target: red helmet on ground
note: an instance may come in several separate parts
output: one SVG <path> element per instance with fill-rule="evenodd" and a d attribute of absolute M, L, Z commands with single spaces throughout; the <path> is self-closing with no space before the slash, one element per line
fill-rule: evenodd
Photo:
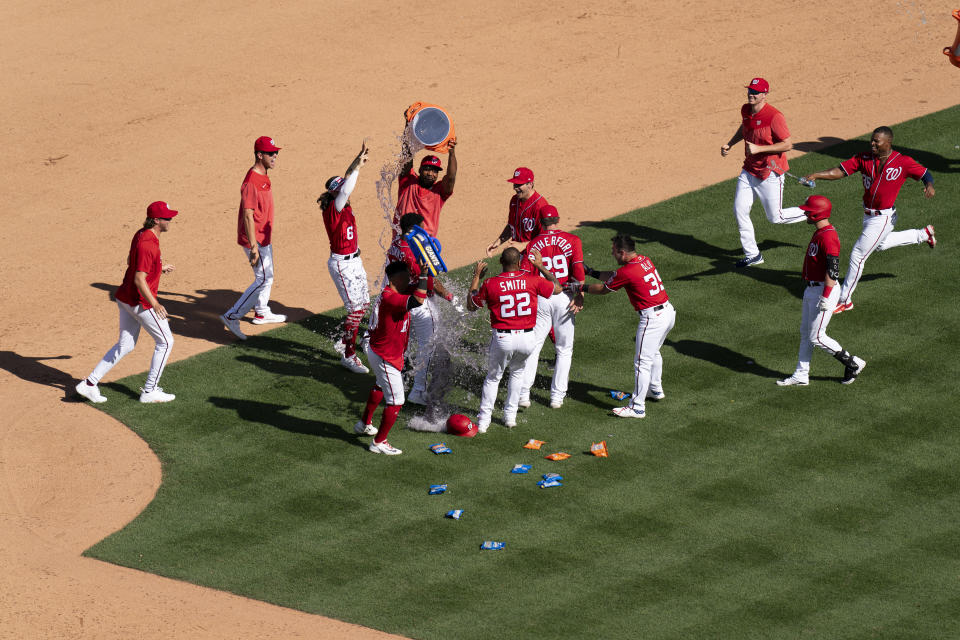
<path fill-rule="evenodd" d="M 805 203 L 799 207 L 806 212 L 808 221 L 813 222 L 830 218 L 832 208 L 832 204 L 830 200 L 824 196 L 820 195 L 813 195 L 808 197 Z"/>
<path fill-rule="evenodd" d="M 452 414 L 448 419 L 446 423 L 447 432 L 450 434 L 465 437 L 472 437 L 476 435 L 478 431 L 477 425 L 472 422 L 466 415 L 460 414 Z"/>

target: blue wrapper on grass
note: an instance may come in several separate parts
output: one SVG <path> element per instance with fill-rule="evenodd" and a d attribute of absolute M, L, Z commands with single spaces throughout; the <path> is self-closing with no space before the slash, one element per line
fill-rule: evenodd
<path fill-rule="evenodd" d="M 542 475 L 543 480 L 551 480 L 562 481 L 563 479 L 562 475 L 555 473 L 550 472 Z"/>
<path fill-rule="evenodd" d="M 520 464 L 516 464 L 511 471 L 511 473 L 518 474 L 525 474 L 529 472 L 531 468 L 531 465 Z"/>
<path fill-rule="evenodd" d="M 431 451 L 435 454 L 447 454 L 452 453 L 452 450 L 443 443 L 436 443 L 429 447 Z"/>
<path fill-rule="evenodd" d="M 456 509 L 448 511 L 444 517 L 453 519 L 458 520 L 460 519 L 463 513 L 463 509 Z"/>
<path fill-rule="evenodd" d="M 491 541 L 484 541 L 479 549 L 484 550 L 501 550 L 505 548 L 505 542 Z"/>
<path fill-rule="evenodd" d="M 616 400 L 622 400 L 630 397 L 632 394 L 625 392 L 621 391 L 611 390 L 610 393 L 612 398 Z"/>
<path fill-rule="evenodd" d="M 447 484 L 439 484 L 437 485 L 430 485 L 429 490 L 429 495 L 434 495 L 443 494 L 447 490 L 448 486 Z"/>
<path fill-rule="evenodd" d="M 553 479 L 548 480 L 542 480 L 537 483 L 542 489 L 554 487 L 558 487 L 563 486 L 559 480 Z"/>

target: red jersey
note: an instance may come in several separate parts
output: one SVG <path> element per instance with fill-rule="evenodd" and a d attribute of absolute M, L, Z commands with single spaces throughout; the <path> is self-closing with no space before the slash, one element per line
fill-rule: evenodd
<path fill-rule="evenodd" d="M 893 207 L 900 190 L 908 176 L 918 181 L 925 173 L 926 169 L 909 156 L 892 151 L 885 163 L 871 153 L 859 154 L 840 164 L 840 168 L 848 176 L 858 171 L 862 173 L 864 190 L 863 202 L 864 208 L 877 209 L 887 209 Z"/>
<path fill-rule="evenodd" d="M 825 282 L 827 270 L 826 255 L 839 257 L 841 247 L 838 235 L 835 229 L 831 224 L 815 231 L 807 249 L 802 268 L 802 279 L 817 282 Z"/>
<path fill-rule="evenodd" d="M 241 189 L 241 200 L 238 217 L 238 244 L 247 248 L 253 248 L 248 239 L 244 219 L 244 209 L 250 209 L 254 210 L 254 226 L 257 245 L 266 246 L 271 244 L 274 215 L 274 204 L 272 195 L 271 182 L 267 175 L 260 174 L 250 169 L 245 176 Z"/>
<path fill-rule="evenodd" d="M 346 255 L 355 253 L 358 249 L 358 241 L 355 217 L 349 204 L 345 205 L 341 212 L 336 209 L 335 199 L 331 199 L 330 203 L 324 208 L 322 215 L 324 224 L 330 243 L 331 253 Z"/>
<path fill-rule="evenodd" d="M 370 337 L 370 347 L 375 353 L 398 370 L 402 370 L 404 362 L 404 353 L 407 347 L 409 336 L 409 311 L 407 306 L 411 296 L 398 293 L 389 287 L 386 287 L 376 301 L 369 325 Z"/>
<path fill-rule="evenodd" d="M 585 279 L 581 238 L 567 232 L 552 229 L 542 233 L 531 241 L 524 251 L 525 258 L 520 266 L 526 271 L 535 275 L 538 273 L 529 258 L 531 250 L 537 250 L 543 258 L 544 267 L 554 275 L 562 287 L 570 277 L 582 283 Z"/>
<path fill-rule="evenodd" d="M 153 231 L 146 229 L 140 229 L 133 237 L 129 251 L 128 264 L 122 283 L 115 293 L 115 298 L 120 301 L 132 306 L 142 305 L 143 309 L 149 309 L 153 307 L 141 294 L 134 281 L 135 273 L 144 271 L 149 290 L 156 298 L 162 266 L 161 256 L 158 236 Z"/>
<path fill-rule="evenodd" d="M 758 113 L 752 114 L 750 104 L 744 104 L 741 108 L 742 124 L 741 131 L 744 141 L 760 145 L 769 145 L 781 142 L 791 136 L 783 115 L 780 111 L 765 103 Z M 761 179 L 767 179 L 772 169 L 769 165 L 771 161 L 776 165 L 776 174 L 781 175 L 789 169 L 785 153 L 777 154 L 764 153 L 753 155 L 747 154 L 745 145 L 745 160 L 742 168 L 749 173 Z"/>
<path fill-rule="evenodd" d="M 554 290 L 553 283 L 538 276 L 533 276 L 522 271 L 503 272 L 487 279 L 472 298 L 474 304 L 479 307 L 486 303 L 490 311 L 490 322 L 493 329 L 516 330 L 534 329 L 537 316 L 537 296 L 548 298 L 552 296 Z"/>
<path fill-rule="evenodd" d="M 541 233 L 540 222 L 543 208 L 549 204 L 543 196 L 534 191 L 528 199 L 521 201 L 517 195 L 512 196 L 509 205 L 508 222 L 511 232 L 511 240 L 523 242 L 528 242 Z"/>
<path fill-rule="evenodd" d="M 669 300 L 658 272 L 649 258 L 641 255 L 637 256 L 621 267 L 604 283 L 608 290 L 614 291 L 625 287 L 629 300 L 637 311 L 663 304 Z"/>
<path fill-rule="evenodd" d="M 398 198 L 394 221 L 395 226 L 399 226 L 399 218 L 405 213 L 418 213 L 425 219 L 420 226 L 430 235 L 436 237 L 438 232 L 440 212 L 445 202 L 452 194 L 446 192 L 440 181 L 438 181 L 428 189 L 421 186 L 416 172 L 412 168 L 408 174 L 401 177 L 398 182 Z"/>
<path fill-rule="evenodd" d="M 419 284 L 419 279 L 422 273 L 422 268 L 408 244 L 405 237 L 399 235 L 392 243 L 387 252 L 387 259 L 389 263 L 398 262 L 403 262 L 407 265 L 411 275 L 411 283 L 415 286 Z M 433 290 L 433 276 L 427 275 L 428 281 L 427 294 L 432 296 Z"/>

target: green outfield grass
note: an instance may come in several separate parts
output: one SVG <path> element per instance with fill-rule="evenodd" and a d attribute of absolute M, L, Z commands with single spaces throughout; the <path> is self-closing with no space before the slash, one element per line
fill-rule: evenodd
<path fill-rule="evenodd" d="M 756 203 L 753 215 L 766 264 L 742 272 L 731 265 L 741 254 L 732 212 L 733 180 L 579 229 L 592 267 L 612 268 L 608 241 L 614 232 L 630 232 L 655 262 L 679 316 L 663 350 L 665 401 L 648 404 L 646 420 L 613 418 L 609 389 L 631 389 L 635 318 L 623 293 L 591 298 L 578 321 L 570 395 L 561 411 L 547 408 L 551 346 L 545 346 L 533 402 L 512 431 L 503 428 L 498 409 L 489 434 L 466 441 L 403 429 L 412 407 L 406 407 L 390 440 L 405 453 L 394 458 L 373 455 L 351 430 L 374 378 L 342 370 L 328 338 L 343 312 L 333 312 L 170 365 L 162 382 L 178 399 L 167 406 L 137 403 L 141 375 L 104 385 L 111 401 L 101 407 L 140 434 L 163 461 L 163 483 L 155 499 L 134 522 L 87 551 L 98 559 L 416 638 L 850 638 L 948 638 L 960 632 L 960 434 L 957 429 L 958 321 L 960 106 L 896 126 L 895 146 L 931 168 L 936 178 L 936 198 L 922 199 L 919 183 L 909 182 L 899 197 L 899 230 L 935 224 L 940 245 L 896 248 L 870 258 L 851 313 L 834 318 L 828 332 L 869 364 L 855 385 L 839 385 L 843 367 L 822 351 L 814 354 L 810 387 L 781 389 L 773 383 L 794 368 L 799 337 L 802 257 L 812 231 L 811 225 L 771 226 Z M 832 199 L 845 262 L 861 225 L 859 176 L 816 188 Z M 865 147 L 867 136 L 792 161 L 793 174 L 826 169 Z M 481 373 L 462 367 L 452 398 L 470 416 L 476 413 Z M 564 487 L 540 490 L 534 482 L 549 470 L 564 474 Z M 790 183 L 784 204 L 799 204 L 812 191 Z M 607 440 L 610 458 L 587 456 L 590 443 Z M 455 453 L 436 457 L 427 446 L 444 439 Z M 529 437 L 549 441 L 543 453 L 520 447 Z M 483 540 L 506 541 L 503 552 L 479 551 Z M 560 449 L 574 456 L 555 464 L 541 456 Z M 529 476 L 508 473 L 516 462 L 534 465 Z M 427 496 L 428 484 L 450 483 L 442 496 Z M 473 341 L 484 342 L 483 315 L 477 315 Z M 462 521 L 442 517 L 451 508 L 465 509 Z M 642 175 L 630 189 L 643 193 Z"/>

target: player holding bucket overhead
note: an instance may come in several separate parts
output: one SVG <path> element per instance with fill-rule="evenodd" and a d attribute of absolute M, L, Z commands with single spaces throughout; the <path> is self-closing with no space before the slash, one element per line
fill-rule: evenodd
<path fill-rule="evenodd" d="M 431 151 L 448 152 L 448 168 L 444 177 L 438 181 L 439 175 L 443 168 L 440 158 L 434 154 L 423 157 L 419 166 L 419 176 L 413 169 L 413 152 L 409 149 L 408 139 L 405 134 L 401 152 L 403 157 L 408 158 L 402 168 L 398 185 L 397 205 L 392 224 L 395 238 L 399 230 L 399 218 L 406 213 L 417 213 L 425 218 L 421 226 L 431 236 L 438 237 L 441 208 L 453 194 L 458 168 L 456 149 L 457 142 L 450 119 L 438 106 L 415 102 L 405 113 L 405 125 L 409 134 L 415 137 Z"/>

